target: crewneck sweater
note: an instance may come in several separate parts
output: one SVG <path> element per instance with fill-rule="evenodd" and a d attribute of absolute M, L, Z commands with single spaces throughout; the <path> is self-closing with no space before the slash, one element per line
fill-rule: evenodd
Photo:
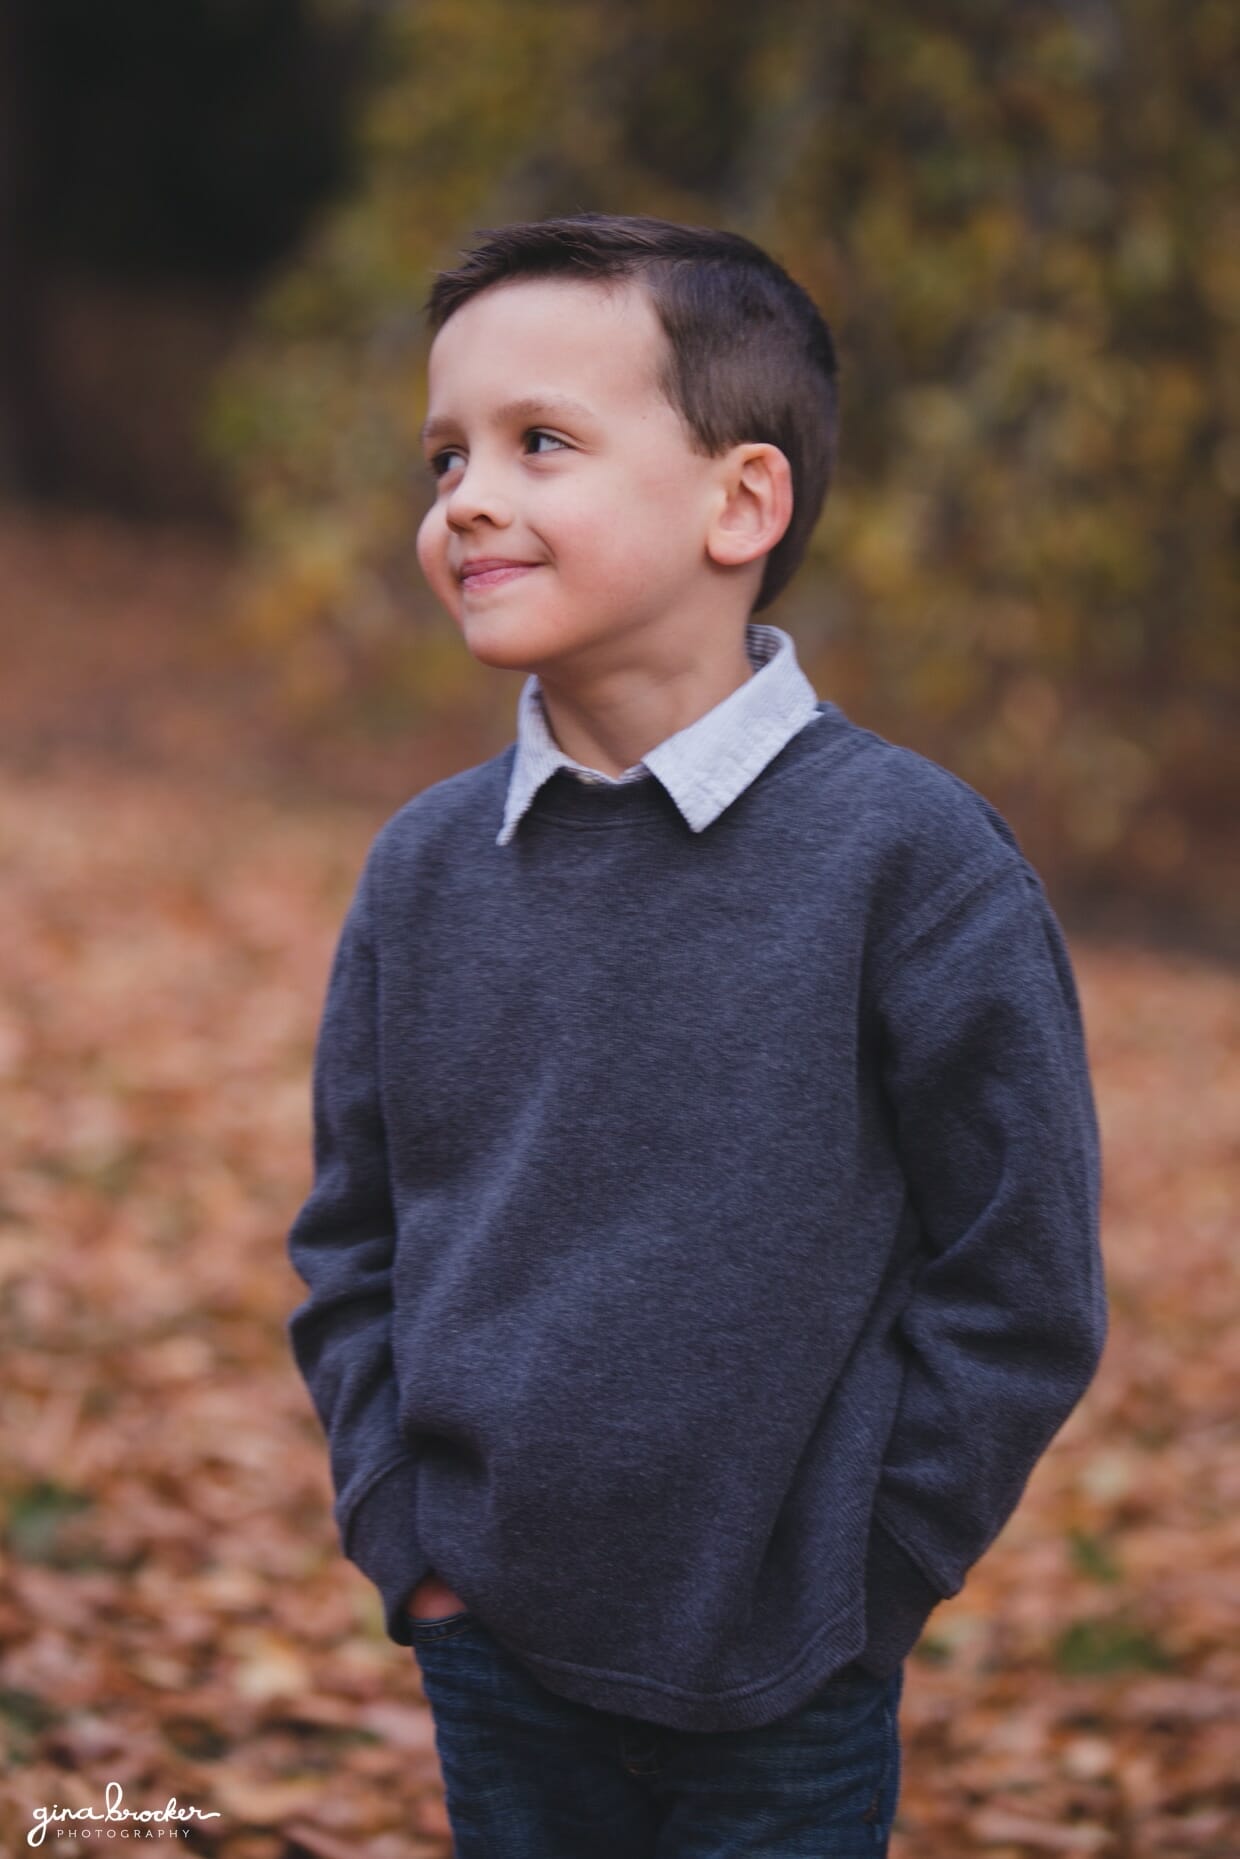
<path fill-rule="evenodd" d="M 1093 1378 L 1106 1333 L 1098 1132 L 1079 1002 L 1061 928 L 1007 821 L 968 783 L 820 701 L 819 710 L 705 831 L 694 833 L 657 780 L 587 786 L 561 767 L 537 791 L 511 844 L 496 844 L 515 748 L 422 791 L 372 839 L 336 945 L 313 1064 L 314 1184 L 289 1233 L 289 1253 L 310 1294 L 289 1319 L 290 1343 L 328 1441 L 341 1547 L 380 1590 L 389 1637 L 412 1645 L 411 1591 L 433 1569 L 488 1631 L 553 1692 L 588 1705 L 691 1731 L 759 1727 L 793 1711 L 854 1657 L 877 1673 L 892 1671 L 1013 1512 L 1034 1465 Z"/>

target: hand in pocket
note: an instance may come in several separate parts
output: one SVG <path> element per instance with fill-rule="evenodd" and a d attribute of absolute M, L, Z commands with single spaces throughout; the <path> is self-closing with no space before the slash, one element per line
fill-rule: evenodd
<path fill-rule="evenodd" d="M 433 1573 L 424 1578 L 416 1587 L 407 1603 L 407 1611 L 413 1618 L 439 1618 L 466 1611 L 466 1606 L 463 1600 Z"/>

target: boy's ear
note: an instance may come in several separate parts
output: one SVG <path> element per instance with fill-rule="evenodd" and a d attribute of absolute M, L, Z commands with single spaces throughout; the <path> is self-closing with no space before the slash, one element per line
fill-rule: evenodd
<path fill-rule="evenodd" d="M 722 459 L 716 492 L 716 512 L 706 536 L 708 557 L 720 566 L 734 566 L 754 561 L 770 552 L 781 539 L 791 521 L 793 502 L 791 470 L 787 456 L 770 443 L 748 443 L 735 446 Z"/>

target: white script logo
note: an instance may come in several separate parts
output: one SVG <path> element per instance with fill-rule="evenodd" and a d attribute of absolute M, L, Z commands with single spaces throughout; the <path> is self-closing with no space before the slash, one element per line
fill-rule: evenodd
<path fill-rule="evenodd" d="M 26 1834 L 29 1846 L 41 1846 L 49 1825 L 56 1825 L 58 1838 L 64 1836 L 59 1823 L 102 1822 L 136 1823 L 96 1830 L 90 1826 L 74 1825 L 70 1836 L 76 1838 L 115 1838 L 154 1839 L 188 1837 L 188 1827 L 173 1826 L 170 1822 L 221 1817 L 218 1812 L 190 1806 L 179 1806 L 174 1795 L 163 1808 L 135 1810 L 122 1806 L 122 1788 L 120 1783 L 110 1781 L 105 1792 L 106 1808 L 102 1814 L 90 1806 L 78 1809 L 40 1806 L 32 1810 L 36 1825 Z"/>

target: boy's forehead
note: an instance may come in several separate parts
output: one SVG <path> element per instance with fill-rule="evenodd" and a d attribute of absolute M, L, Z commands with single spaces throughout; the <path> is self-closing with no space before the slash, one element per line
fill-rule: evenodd
<path fill-rule="evenodd" d="M 440 329 L 430 350 L 429 377 L 432 401 L 438 392 L 454 396 L 461 388 L 510 395 L 550 388 L 606 403 L 626 400 L 644 388 L 657 392 L 657 373 L 666 340 L 653 303 L 645 289 L 634 280 L 577 280 L 558 277 L 508 280 L 489 286 L 461 306 Z"/>

